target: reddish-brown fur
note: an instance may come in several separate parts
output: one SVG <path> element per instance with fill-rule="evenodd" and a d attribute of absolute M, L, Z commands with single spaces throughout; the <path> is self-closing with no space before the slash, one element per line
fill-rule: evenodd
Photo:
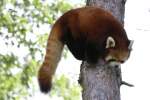
<path fill-rule="evenodd" d="M 118 21 L 118 20 L 113 17 L 110 13 L 102 9 L 94 7 L 83 7 L 85 8 L 80 8 L 72 10 L 66 13 L 57 20 L 52 29 L 47 45 L 47 47 L 45 59 L 42 66 L 39 71 L 39 82 L 40 88 L 42 92 L 47 92 L 49 91 L 51 87 L 52 75 L 54 75 L 57 65 L 61 56 L 61 54 L 64 44 L 66 44 L 67 45 L 69 49 L 75 57 L 76 58 L 80 60 L 85 60 L 91 63 L 96 63 L 99 58 L 100 60 L 100 58 L 105 60 L 106 57 L 111 58 L 110 60 L 115 60 L 119 62 L 125 61 L 128 58 L 130 50 L 128 48 L 130 42 L 123 27 Z M 115 47 L 106 48 L 106 44 L 107 40 L 108 37 L 112 37 L 114 39 L 115 43 Z"/>

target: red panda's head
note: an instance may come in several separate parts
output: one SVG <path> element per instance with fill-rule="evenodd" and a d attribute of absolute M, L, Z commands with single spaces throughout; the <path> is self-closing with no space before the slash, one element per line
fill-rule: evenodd
<path fill-rule="evenodd" d="M 106 48 L 107 52 L 105 56 L 105 61 L 108 62 L 114 61 L 119 63 L 123 63 L 124 62 L 129 58 L 131 50 L 132 50 L 132 47 L 133 41 L 128 40 L 126 43 L 120 43 L 115 41 L 113 37 L 109 36 L 106 41 Z"/>

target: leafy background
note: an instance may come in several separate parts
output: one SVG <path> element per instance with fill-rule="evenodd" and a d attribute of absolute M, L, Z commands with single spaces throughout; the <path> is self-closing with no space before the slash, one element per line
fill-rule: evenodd
<path fill-rule="evenodd" d="M 39 90 L 37 85 L 35 85 L 37 81 L 37 73 L 40 66 L 42 62 L 45 50 L 45 47 L 49 32 L 52 25 L 55 21 L 61 14 L 74 7 L 81 6 L 70 3 L 66 0 L 1 0 L 0 3 L 0 59 L 0 100 L 24 100 L 28 99 L 34 95 Z M 78 100 L 80 96 L 80 89 L 78 85 L 74 83 L 71 83 L 69 79 L 66 75 L 62 75 L 60 76 L 55 78 L 53 90 L 50 96 L 56 95 L 60 97 L 64 98 L 64 100 Z M 65 48 L 63 55 L 64 58 L 67 58 L 67 49 Z"/>

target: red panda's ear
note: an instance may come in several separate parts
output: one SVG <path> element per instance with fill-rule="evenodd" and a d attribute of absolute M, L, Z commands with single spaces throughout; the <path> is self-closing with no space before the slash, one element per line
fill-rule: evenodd
<path fill-rule="evenodd" d="M 132 40 L 131 39 L 128 47 L 129 51 L 130 49 L 131 51 L 132 47 L 134 41 Z"/>
<path fill-rule="evenodd" d="M 106 41 L 106 48 L 111 48 L 115 47 L 115 39 L 114 41 L 113 37 L 109 36 Z"/>

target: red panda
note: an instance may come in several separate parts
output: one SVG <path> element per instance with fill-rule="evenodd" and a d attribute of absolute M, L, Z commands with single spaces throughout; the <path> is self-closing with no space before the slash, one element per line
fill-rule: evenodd
<path fill-rule="evenodd" d="M 76 59 L 89 62 L 91 63 L 95 63 L 97 62 L 99 58 L 104 60 L 106 62 L 112 61 L 121 62 L 121 63 L 127 60 L 129 56 L 131 49 L 131 44 L 132 44 L 128 38 L 126 33 L 123 27 L 116 18 L 108 12 L 100 8 L 92 7 L 82 7 L 84 8 L 79 8 L 71 10 L 67 12 L 58 19 L 53 26 L 48 39 L 45 58 L 43 63 L 40 69 L 38 74 L 38 78 L 40 89 L 42 92 L 47 93 L 51 89 L 52 83 L 52 78 L 54 74 L 57 67 L 57 65 L 61 57 L 61 55 L 64 45 L 66 44 L 69 49 Z"/>

